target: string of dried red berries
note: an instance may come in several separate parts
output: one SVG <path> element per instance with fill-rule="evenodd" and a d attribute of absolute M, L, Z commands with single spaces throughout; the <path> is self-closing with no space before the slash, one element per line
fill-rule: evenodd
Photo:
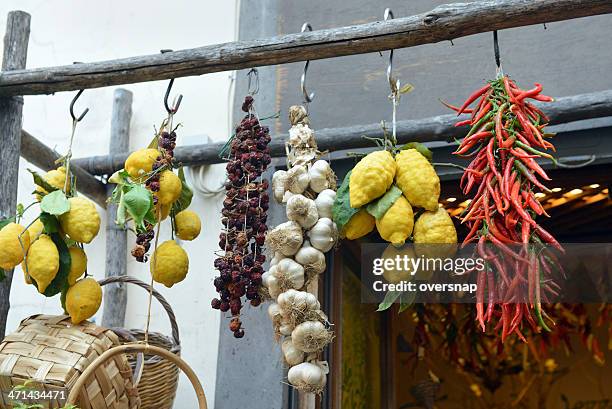
<path fill-rule="evenodd" d="M 160 190 L 160 173 L 165 169 L 172 169 L 174 160 L 174 150 L 176 146 L 176 128 L 170 132 L 166 131 L 161 132 L 158 139 L 158 147 L 160 154 L 156 159 L 152 166 L 152 170 L 151 175 L 145 180 L 145 185 L 153 194 L 153 203 L 157 206 L 158 197 L 154 194 Z M 145 221 L 145 230 L 137 232 L 136 244 L 131 252 L 132 256 L 139 262 L 143 263 L 148 261 L 148 252 L 155 235 L 154 230 L 154 225 Z"/>
<path fill-rule="evenodd" d="M 271 161 L 269 145 L 270 139 L 269 128 L 261 125 L 259 119 L 254 110 L 252 96 L 247 96 L 241 109 L 247 113 L 238 126 L 230 145 L 230 158 L 226 167 L 228 178 L 226 185 L 226 197 L 223 203 L 222 218 L 224 230 L 220 235 L 219 245 L 223 254 L 215 260 L 214 265 L 221 275 L 214 279 L 214 285 L 220 297 L 212 299 L 211 306 L 224 312 L 230 311 L 232 315 L 229 327 L 237 339 L 244 336 L 240 314 L 243 305 L 242 297 L 246 297 L 252 306 L 259 306 L 262 301 L 259 292 L 262 283 L 263 265 L 266 259 L 262 250 L 267 230 L 267 211 L 269 207 L 268 180 L 260 178 Z"/>

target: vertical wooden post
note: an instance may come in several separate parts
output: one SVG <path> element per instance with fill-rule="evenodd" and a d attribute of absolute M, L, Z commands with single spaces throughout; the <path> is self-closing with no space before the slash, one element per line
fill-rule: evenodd
<path fill-rule="evenodd" d="M 117 205 L 109 204 L 107 208 L 106 249 L 106 266 L 105 273 L 106 277 L 127 275 L 127 232 L 115 224 Z M 109 155 L 128 152 L 129 148 L 129 133 L 132 110 L 132 93 L 124 89 L 117 89 L 114 94 L 109 151 Z M 104 301 L 104 307 L 102 323 L 103 327 L 124 327 L 127 299 L 127 289 L 124 283 L 116 283 L 105 286 Z M 112 192 L 114 185 L 108 185 L 107 192 L 109 196 Z"/>
<path fill-rule="evenodd" d="M 23 96 L 0 98 L 0 161 L 2 168 L 0 172 L 0 218 L 9 217 L 15 214 L 16 207 L 22 123 Z M 2 67 L 2 71 L 24 69 L 26 65 L 27 52 L 30 30 L 30 15 L 22 11 L 12 11 L 8 14 L 4 42 L 4 49 Z M 4 338 L 8 312 L 10 305 L 9 299 L 13 272 L 6 272 L 6 277 L 0 284 L 0 340 Z"/>

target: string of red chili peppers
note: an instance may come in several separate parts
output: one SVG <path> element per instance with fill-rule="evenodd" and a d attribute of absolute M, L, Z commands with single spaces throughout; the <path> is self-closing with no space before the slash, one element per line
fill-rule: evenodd
<path fill-rule="evenodd" d="M 478 272 L 477 282 L 478 286 L 476 301 L 477 319 L 483 331 L 494 317 L 500 317 L 495 330 L 501 329 L 502 342 L 514 332 L 525 341 L 521 328 L 524 321 L 534 329 L 539 329 L 531 313 L 534 308 L 540 327 L 550 330 L 543 317 L 548 317 L 541 307 L 542 301 L 547 301 L 549 295 L 556 295 L 558 288 L 553 279 L 554 271 L 561 271 L 558 260 L 547 244 L 562 251 L 561 247 L 555 238 L 534 221 L 537 216 L 548 215 L 535 196 L 534 190 L 550 192 L 542 182 L 551 180 L 535 159 L 546 158 L 558 163 L 553 156 L 543 151 L 555 148 L 547 139 L 555 135 L 543 132 L 549 118 L 529 100 L 551 102 L 553 98 L 541 94 L 542 86 L 536 83 L 534 89 L 522 90 L 508 76 L 502 76 L 476 91 L 459 107 L 444 103 L 459 114 L 466 113 L 471 115 L 469 119 L 458 122 L 454 126 L 472 126 L 454 154 L 473 158 L 462 176 L 460 184 L 466 195 L 475 190 L 475 194 L 462 216 L 462 221 L 471 229 L 463 243 L 477 242 L 476 251 L 486 262 L 486 269 Z M 485 311 L 485 287 L 487 292 L 488 305 Z M 541 249 L 534 250 L 535 245 L 541 245 Z M 475 109 L 468 108 L 476 102 Z"/>

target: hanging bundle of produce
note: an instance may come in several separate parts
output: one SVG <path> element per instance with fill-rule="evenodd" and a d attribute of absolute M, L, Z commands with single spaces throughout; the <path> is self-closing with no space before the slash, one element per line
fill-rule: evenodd
<path fill-rule="evenodd" d="M 230 311 L 232 316 L 229 327 L 237 339 L 244 336 L 240 314 L 243 305 L 242 297 L 246 296 L 253 307 L 261 304 L 260 288 L 264 271 L 263 266 L 266 259 L 263 250 L 267 229 L 267 212 L 269 205 L 269 182 L 261 177 L 271 161 L 270 152 L 268 145 L 271 140 L 268 127 L 262 126 L 253 106 L 255 100 L 250 95 L 245 98 L 242 109 L 246 114 L 236 129 L 235 134 L 230 141 L 230 153 L 227 165 L 228 182 L 226 184 L 226 197 L 223 202 L 222 219 L 224 230 L 220 235 L 219 246 L 222 254 L 215 260 L 214 265 L 220 274 L 214 280 L 214 286 L 220 297 L 212 300 L 212 307 L 223 312 Z"/>
<path fill-rule="evenodd" d="M 316 296 L 308 291 L 326 269 L 325 253 L 330 252 L 337 240 L 337 228 L 332 219 L 332 207 L 336 197 L 336 178 L 329 163 L 320 157 L 314 133 L 310 126 L 306 108 L 302 106 L 292 106 L 288 112 L 291 125 L 287 145 L 288 171 L 279 170 L 273 175 L 272 188 L 275 200 L 286 205 L 287 222 L 278 225 L 267 234 L 266 247 L 274 254 L 269 271 L 262 276 L 267 296 L 273 300 L 268 311 L 277 337 L 282 340 L 282 350 L 285 362 L 290 368 L 288 374 L 289 383 L 297 389 L 309 393 L 321 393 L 326 384 L 328 371 L 327 363 L 320 360 L 320 354 L 333 338 L 329 323 Z"/>
<path fill-rule="evenodd" d="M 551 102 L 552 98 L 541 94 L 542 86 L 537 83 L 533 89 L 522 90 L 507 76 L 501 76 L 473 93 L 461 107 L 448 106 L 459 114 L 471 114 L 469 119 L 458 122 L 455 126 L 470 125 L 470 129 L 454 154 L 473 158 L 461 178 L 461 186 L 465 194 L 474 194 L 461 219 L 470 229 L 464 243 L 477 242 L 478 255 L 488 261 L 486 270 L 478 272 L 477 319 L 484 332 L 486 323 L 498 317 L 502 340 L 515 333 L 524 340 L 520 327 L 525 320 L 534 330 L 538 325 L 532 317 L 533 309 L 541 327 L 549 330 L 541 304 L 548 294 L 554 294 L 553 273 L 559 269 L 552 248 L 562 249 L 556 239 L 536 222 L 537 216 L 548 216 L 536 197 L 536 191 L 549 191 L 543 182 L 551 180 L 535 159 L 546 158 L 556 163 L 554 157 L 544 151 L 555 148 L 547 139 L 554 136 L 543 131 L 549 118 L 529 100 Z M 485 288 L 488 295 L 488 304 L 485 312 Z M 512 299 L 523 299 L 522 303 L 509 303 Z M 484 243 L 490 243 L 494 247 L 486 247 Z M 517 249 L 517 243 L 526 245 Z M 528 300 L 520 294 L 528 294 Z"/>
<path fill-rule="evenodd" d="M 61 293 L 61 305 L 65 312 L 70 315 L 73 323 L 78 324 L 94 315 L 99 309 L 102 299 L 102 290 L 97 281 L 87 275 L 87 256 L 84 250 L 84 245 L 92 242 L 99 232 L 100 218 L 94 202 L 77 195 L 76 186 L 77 182 L 71 170 L 72 145 L 77 124 L 84 116 L 86 112 L 78 119 L 73 116 L 72 132 L 68 153 L 56 161 L 59 167 L 42 175 L 31 170 L 35 186 L 34 194 L 36 201 L 28 206 L 18 205 L 16 217 L 0 220 L 0 280 L 5 278 L 4 270 L 10 270 L 21 264 L 26 284 L 35 286 L 40 293 L 47 297 L 52 297 Z M 40 210 L 33 222 L 26 227 L 19 224 L 26 211 L 34 208 L 37 204 Z"/>
<path fill-rule="evenodd" d="M 173 109 L 167 108 L 168 116 L 162 123 L 148 147 L 131 153 L 125 161 L 124 168 L 111 176 L 108 182 L 117 184 L 111 196 L 111 202 L 118 205 L 116 223 L 136 234 L 135 244 L 131 252 L 136 261 L 144 263 L 150 260 L 150 270 L 154 281 L 170 287 L 186 279 L 189 268 L 189 259 L 186 252 L 174 238 L 187 241 L 194 240 L 200 234 L 201 224 L 199 216 L 189 208 L 193 195 L 191 188 L 186 184 L 183 168 L 174 158 L 177 136 L 176 131 L 180 125 L 173 126 L 173 118 L 178 108 L 178 103 Z M 169 218 L 172 239 L 159 243 L 160 223 Z M 148 256 L 154 242 L 152 254 Z"/>

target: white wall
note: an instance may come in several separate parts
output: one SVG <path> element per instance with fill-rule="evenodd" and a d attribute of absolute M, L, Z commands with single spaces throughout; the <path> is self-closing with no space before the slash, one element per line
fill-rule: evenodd
<path fill-rule="evenodd" d="M 36 0 L 3 0 L 0 4 L 0 30 L 4 34 L 5 16 L 8 11 L 18 9 L 29 12 L 32 16 L 30 44 L 27 64 L 28 68 L 69 64 L 75 61 L 87 62 L 156 53 L 163 48 L 181 49 L 235 40 L 235 1 L 210 2 L 183 0 L 164 1 L 156 0 L 111 0 L 96 2 L 73 0 L 56 1 Z M 174 307 L 180 326 L 184 357 L 197 372 L 208 396 L 209 407 L 213 407 L 219 332 L 219 313 L 210 309 L 210 301 L 214 294 L 212 279 L 214 275 L 213 261 L 220 224 L 220 199 L 195 196 L 192 207 L 203 217 L 203 234 L 194 242 L 183 244 L 190 255 L 191 268 L 187 280 L 170 289 L 156 285 Z M 184 123 L 179 132 L 179 145 L 181 135 L 210 135 L 214 141 L 224 140 L 228 134 L 228 108 L 229 72 L 198 77 L 177 79 L 173 92 L 184 94 L 184 100 L 175 120 Z M 73 92 L 48 96 L 25 96 L 24 128 L 48 145 L 63 153 L 67 148 L 70 126 L 68 108 Z M 89 106 L 90 112 L 77 129 L 74 156 L 79 157 L 108 153 L 113 87 L 85 91 L 76 107 L 77 113 Z M 124 86 L 134 93 L 133 116 L 131 127 L 131 150 L 145 146 L 152 136 L 153 125 L 159 125 L 165 114 L 162 101 L 167 82 L 163 81 Z M 16 271 L 11 299 L 12 306 L 9 316 L 8 331 L 14 330 L 21 319 L 35 313 L 60 313 L 58 297 L 47 299 L 23 283 L 21 271 Z M 147 306 L 146 292 L 138 288 L 130 288 L 126 327 L 144 328 Z M 86 248 L 89 258 L 89 270 L 98 278 L 104 277 L 105 232 L 103 227 L 98 238 Z M 19 202 L 30 203 L 33 184 L 25 168 L 33 166 L 23 160 L 20 165 Z M 176 408 L 193 407 L 193 391 L 184 377 L 180 385 Z M 151 329 L 168 333 L 167 318 L 159 306 L 154 304 Z M 128 274 L 149 281 L 148 266 L 129 261 Z M 210 178 L 214 186 L 222 178 L 223 169 L 216 165 Z M 168 237 L 167 230 L 161 234 L 164 239 Z"/>

